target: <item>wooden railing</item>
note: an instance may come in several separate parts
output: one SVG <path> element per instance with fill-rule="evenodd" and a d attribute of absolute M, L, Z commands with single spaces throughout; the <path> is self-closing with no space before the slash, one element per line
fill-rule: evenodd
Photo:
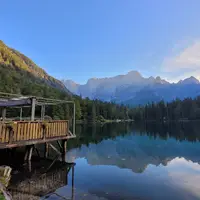
<path fill-rule="evenodd" d="M 2 121 L 0 124 L 0 144 L 3 143 L 9 143 L 25 141 L 36 140 L 44 140 L 59 137 L 73 136 L 69 130 L 69 121 L 65 120 L 61 120 L 57 121 L 14 121 L 9 123 L 7 122 L 3 123 Z"/>
<path fill-rule="evenodd" d="M 10 130 L 6 125 L 5 123 L 0 123 L 0 143 L 7 143 L 9 140 Z"/>
<path fill-rule="evenodd" d="M 47 125 L 46 128 L 46 138 L 50 138 L 60 136 L 66 136 L 67 133 L 69 133 L 68 121 L 62 122 L 64 121 L 53 121 L 49 122 L 45 125 Z"/>

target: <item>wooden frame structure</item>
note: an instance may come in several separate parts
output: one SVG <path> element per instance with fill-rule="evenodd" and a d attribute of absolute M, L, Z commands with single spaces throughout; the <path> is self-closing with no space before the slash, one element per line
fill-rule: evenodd
<path fill-rule="evenodd" d="M 11 148 L 23 146 L 26 146 L 25 160 L 31 160 L 32 152 L 36 146 L 33 145 L 40 143 L 45 143 L 45 158 L 48 154 L 48 148 L 49 146 L 59 153 L 66 153 L 66 140 L 76 137 L 75 132 L 75 104 L 73 101 L 50 99 L 40 97 L 28 96 L 23 96 L 5 93 L 0 93 L 0 108 L 2 108 L 2 117 L 0 123 L 0 149 Z M 70 131 L 70 125 L 69 120 L 50 120 L 52 119 L 45 120 L 45 107 L 48 106 L 58 105 L 59 104 L 69 104 L 73 106 L 73 122 L 72 131 Z M 10 120 L 6 119 L 6 110 L 11 107 L 20 108 L 20 120 Z M 22 116 L 23 110 L 22 112 L 23 107 L 31 107 L 31 113 L 30 120 L 23 120 Z M 60 146 L 63 152 L 58 151 L 52 144 L 47 144 L 53 141 L 59 141 L 60 139 L 62 142 L 62 146 Z M 41 106 L 41 116 L 39 120 L 35 117 L 36 106 Z"/>

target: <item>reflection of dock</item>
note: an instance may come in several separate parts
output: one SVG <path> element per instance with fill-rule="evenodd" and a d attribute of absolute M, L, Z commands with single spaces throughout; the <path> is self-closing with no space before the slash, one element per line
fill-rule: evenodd
<path fill-rule="evenodd" d="M 13 198 L 13 199 L 20 200 L 38 199 L 41 197 L 46 195 L 50 193 L 54 193 L 56 189 L 57 189 L 66 185 L 68 185 L 68 175 L 71 170 L 72 172 L 72 196 L 73 198 L 74 176 L 74 168 L 75 164 L 73 163 L 66 163 L 58 161 L 57 160 L 48 172 L 44 172 L 44 171 L 47 167 L 41 169 L 41 164 L 37 166 L 32 165 L 32 170 L 30 173 L 29 169 L 25 170 L 24 172 L 20 172 L 12 177 L 10 185 L 8 189 Z M 47 160 L 45 160 L 45 164 L 51 165 L 51 162 L 47 162 Z M 42 164 L 43 167 L 45 165 L 43 164 Z"/>

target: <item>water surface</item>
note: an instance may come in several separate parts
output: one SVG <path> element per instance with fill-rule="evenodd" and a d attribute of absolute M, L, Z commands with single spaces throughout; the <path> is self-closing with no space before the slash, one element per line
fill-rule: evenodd
<path fill-rule="evenodd" d="M 185 200 L 195 200 L 200 199 L 200 145 L 199 141 L 200 135 L 200 128 L 199 123 L 167 124 L 145 124 L 139 125 L 132 123 L 126 124 L 120 123 L 116 124 L 109 124 L 102 126 L 77 126 L 77 139 L 71 140 L 68 144 L 68 152 L 65 159 L 76 164 L 73 168 L 63 165 L 65 170 L 63 173 L 63 168 L 54 166 L 55 170 L 48 175 L 54 178 L 52 182 L 56 183 L 55 186 L 49 184 L 52 194 L 48 195 L 47 199 L 63 199 L 63 197 L 71 199 L 76 199 L 129 200 Z M 40 187 L 40 193 L 38 192 L 38 197 L 47 192 L 49 188 L 45 189 L 45 185 L 40 179 L 40 183 L 44 184 L 43 191 Z M 38 180 L 35 180 L 38 186 Z"/>
<path fill-rule="evenodd" d="M 174 199 L 178 200 L 189 199 L 200 199 L 200 149 L 199 138 L 200 134 L 198 124 L 176 124 L 164 125 L 148 124 L 145 126 L 137 126 L 133 124 L 129 124 L 125 125 L 119 124 L 108 125 L 104 130 L 94 127 L 90 130 L 83 130 L 88 132 L 81 135 L 89 135 L 90 141 L 83 141 L 79 147 L 71 149 L 67 155 L 67 160 L 76 162 L 75 173 L 75 186 L 77 189 L 93 195 L 107 199 L 125 199 L 129 200 L 136 199 Z M 99 137 L 99 133 L 106 136 L 111 134 L 111 138 L 100 139 L 96 141 L 92 135 Z M 113 131 L 106 132 L 111 129 Z"/>

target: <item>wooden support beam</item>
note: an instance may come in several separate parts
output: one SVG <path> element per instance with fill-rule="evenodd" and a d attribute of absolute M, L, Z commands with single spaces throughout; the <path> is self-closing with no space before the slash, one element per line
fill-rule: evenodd
<path fill-rule="evenodd" d="M 30 161 L 32 157 L 32 153 L 33 151 L 34 145 L 31 145 L 29 149 L 28 160 L 29 161 Z"/>
<path fill-rule="evenodd" d="M 42 105 L 41 108 L 41 120 L 44 120 L 45 112 L 45 105 Z"/>
<path fill-rule="evenodd" d="M 44 145 L 45 148 L 44 153 L 44 157 L 47 158 L 48 158 L 49 149 L 49 145 L 50 144 L 46 143 Z"/>
<path fill-rule="evenodd" d="M 59 140 L 57 140 L 57 143 L 60 149 L 61 152 L 63 148 L 61 145 L 61 144 Z"/>
<path fill-rule="evenodd" d="M 36 99 L 34 98 L 32 98 L 32 102 L 31 111 L 31 121 L 34 121 L 35 117 L 35 113 Z"/>
<path fill-rule="evenodd" d="M 25 152 L 24 161 L 30 161 L 31 160 L 34 147 L 34 145 L 27 145 L 25 149 Z"/>
<path fill-rule="evenodd" d="M 49 142 L 49 146 L 56 152 L 60 155 L 61 155 L 61 152 L 54 146 L 50 143 Z"/>
<path fill-rule="evenodd" d="M 22 121 L 23 108 L 21 106 L 20 111 L 20 121 Z"/>
<path fill-rule="evenodd" d="M 67 145 L 67 140 L 62 140 L 62 161 L 64 161 L 65 163 L 66 159 Z"/>
<path fill-rule="evenodd" d="M 62 149 L 64 154 L 66 154 L 67 148 L 67 140 L 62 140 Z"/>
<path fill-rule="evenodd" d="M 5 106 L 2 110 L 2 121 L 5 121 L 6 117 L 6 110 Z"/>

